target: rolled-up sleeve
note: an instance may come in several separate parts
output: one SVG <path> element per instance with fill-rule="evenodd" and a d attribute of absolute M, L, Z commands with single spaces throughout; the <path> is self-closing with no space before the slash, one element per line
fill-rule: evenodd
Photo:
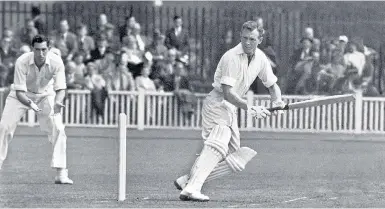
<path fill-rule="evenodd" d="M 68 88 L 67 87 L 66 82 L 65 69 L 64 65 L 62 61 L 60 61 L 55 71 L 55 73 L 53 77 L 54 79 L 54 89 L 55 91 Z"/>
<path fill-rule="evenodd" d="M 26 77 L 27 79 L 27 70 L 28 70 L 24 64 L 18 60 L 17 60 L 15 64 L 14 79 L 14 89 L 17 90 L 27 92 Z"/>
<path fill-rule="evenodd" d="M 220 82 L 222 84 L 223 84 L 234 87 L 233 86 L 235 85 L 239 71 L 239 67 L 237 67 L 237 64 L 236 55 L 229 54 L 225 54 L 222 59 L 222 61 L 220 67 L 222 72 L 222 76 Z"/>
<path fill-rule="evenodd" d="M 261 69 L 258 75 L 258 76 L 261 80 L 265 87 L 268 88 L 270 87 L 277 82 L 278 79 L 277 78 L 275 74 L 274 74 L 269 61 L 267 58 L 268 57 L 264 57 L 261 64 Z"/>

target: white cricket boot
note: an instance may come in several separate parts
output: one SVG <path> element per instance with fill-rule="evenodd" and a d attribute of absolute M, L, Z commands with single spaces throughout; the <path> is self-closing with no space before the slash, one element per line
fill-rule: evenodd
<path fill-rule="evenodd" d="M 58 174 L 55 178 L 55 184 L 67 184 L 72 185 L 73 183 L 73 182 L 68 176 L 68 170 L 66 169 L 60 169 L 59 171 L 58 169 Z"/>
<path fill-rule="evenodd" d="M 190 191 L 183 190 L 180 194 L 180 200 L 185 201 L 192 201 L 205 202 L 209 201 L 209 197 L 205 195 L 204 196 L 201 192 L 197 191 L 190 192 Z"/>
<path fill-rule="evenodd" d="M 174 181 L 174 183 L 175 187 L 179 190 L 183 190 L 186 186 L 188 182 L 189 178 L 189 175 L 184 175 L 180 177 Z"/>

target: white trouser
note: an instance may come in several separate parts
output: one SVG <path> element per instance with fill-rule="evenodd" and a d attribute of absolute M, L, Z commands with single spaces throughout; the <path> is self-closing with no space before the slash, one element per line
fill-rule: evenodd
<path fill-rule="evenodd" d="M 56 168 L 66 168 L 66 140 L 67 138 L 64 131 L 64 126 L 61 119 L 61 115 L 53 116 L 53 108 L 55 95 L 50 95 L 34 100 L 41 110 L 37 115 L 38 121 L 41 129 L 44 133 L 48 135 L 48 141 L 52 144 L 53 152 L 52 156 L 51 167 Z M 14 91 L 7 96 L 3 112 L 0 123 L 0 169 L 7 156 L 8 149 L 8 145 L 12 139 L 16 128 L 18 123 L 30 107 L 24 105 L 17 99 Z M 56 118 L 60 116 L 60 119 Z"/>

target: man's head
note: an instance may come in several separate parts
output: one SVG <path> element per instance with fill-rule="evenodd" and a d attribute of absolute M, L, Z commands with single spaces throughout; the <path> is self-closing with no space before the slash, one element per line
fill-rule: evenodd
<path fill-rule="evenodd" d="M 349 42 L 347 45 L 347 51 L 351 53 L 358 51 L 357 50 L 357 44 L 354 42 Z"/>
<path fill-rule="evenodd" d="M 174 24 L 175 28 L 179 28 L 182 27 L 183 22 L 181 17 L 180 16 L 176 16 L 172 19 L 174 20 Z"/>
<path fill-rule="evenodd" d="M 309 27 L 306 27 L 304 30 L 304 34 L 303 36 L 304 38 L 313 39 L 314 37 L 314 32 L 313 28 Z"/>
<path fill-rule="evenodd" d="M 97 43 L 97 47 L 100 48 L 104 48 L 108 46 L 108 44 L 107 40 L 104 36 L 100 36 L 99 38 L 98 36 Z"/>
<path fill-rule="evenodd" d="M 70 61 L 66 64 L 65 69 L 68 74 L 70 74 L 75 73 L 76 69 L 76 65 L 75 62 L 71 61 Z"/>
<path fill-rule="evenodd" d="M 185 67 L 184 63 L 183 63 L 179 61 L 178 60 L 175 64 L 174 73 L 176 76 L 180 76 L 184 74 L 185 72 Z"/>
<path fill-rule="evenodd" d="M 317 51 L 320 51 L 321 47 L 321 43 L 320 39 L 314 38 L 312 44 L 313 49 Z"/>
<path fill-rule="evenodd" d="M 262 27 L 263 29 L 264 25 L 264 22 L 262 17 L 258 16 L 253 19 L 257 22 L 258 26 Z"/>
<path fill-rule="evenodd" d="M 90 62 L 88 62 L 86 68 L 87 66 L 87 72 L 89 75 L 93 75 L 98 73 L 97 68 L 95 64 L 96 63 Z"/>
<path fill-rule="evenodd" d="M 32 42 L 31 44 L 34 55 L 35 64 L 40 65 L 44 63 L 46 59 L 47 54 L 49 50 L 49 39 L 42 35 L 35 35 L 37 36 L 33 37 Z"/>
<path fill-rule="evenodd" d="M 108 22 L 105 26 L 105 32 L 107 37 L 109 38 L 113 37 L 114 33 L 115 26 L 109 23 Z"/>
<path fill-rule="evenodd" d="M 177 51 L 173 48 L 172 48 L 168 50 L 167 55 L 167 60 L 172 63 L 173 62 L 176 60 L 177 56 Z"/>
<path fill-rule="evenodd" d="M 99 20 L 98 21 L 99 25 L 104 25 L 108 23 L 108 20 L 106 14 L 100 14 L 99 16 Z"/>
<path fill-rule="evenodd" d="M 13 31 L 9 28 L 4 28 L 3 37 L 13 38 Z"/>
<path fill-rule="evenodd" d="M 82 37 L 87 35 L 88 31 L 87 26 L 83 24 L 81 24 L 78 26 L 77 27 L 76 31 L 77 35 Z"/>
<path fill-rule="evenodd" d="M 35 28 L 35 24 L 33 20 L 31 19 L 27 19 L 26 22 L 26 29 L 31 30 L 34 28 Z"/>
<path fill-rule="evenodd" d="M 40 9 L 38 8 L 39 7 L 33 6 L 31 11 L 32 17 L 35 17 L 40 15 L 41 13 Z"/>
<path fill-rule="evenodd" d="M 129 27 L 134 28 L 135 24 L 136 24 L 136 20 L 134 16 L 129 16 L 127 17 L 126 18 L 126 25 Z"/>
<path fill-rule="evenodd" d="M 68 32 L 69 28 L 68 21 L 66 20 L 61 20 L 60 23 L 60 31 L 63 33 Z"/>
<path fill-rule="evenodd" d="M 136 23 L 134 26 L 133 31 L 132 31 L 134 35 L 139 35 L 141 31 L 141 27 L 139 23 Z"/>
<path fill-rule="evenodd" d="M 312 45 L 312 40 L 308 38 L 304 38 L 301 40 L 302 48 L 305 49 L 311 49 Z"/>
<path fill-rule="evenodd" d="M 253 55 L 258 45 L 262 42 L 264 33 L 264 29 L 258 25 L 259 24 L 255 21 L 247 21 L 242 25 L 241 32 L 240 37 L 241 35 L 241 41 L 242 47 L 244 51 L 247 55 Z"/>

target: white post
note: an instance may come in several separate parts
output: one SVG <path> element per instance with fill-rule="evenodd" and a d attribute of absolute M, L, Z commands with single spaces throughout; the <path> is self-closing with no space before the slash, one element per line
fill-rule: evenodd
<path fill-rule="evenodd" d="M 137 108 L 138 112 L 137 114 L 138 130 L 144 130 L 145 111 L 145 93 L 144 89 L 139 89 L 138 101 Z"/>
<path fill-rule="evenodd" d="M 248 106 L 250 106 L 254 105 L 254 95 L 253 91 L 248 91 L 247 94 L 247 102 Z M 249 128 L 252 128 L 253 122 L 253 117 L 251 117 L 248 113 L 247 115 L 247 111 L 246 112 L 247 123 L 246 126 L 249 130 Z"/>
<path fill-rule="evenodd" d="M 126 122 L 127 118 L 125 113 L 120 113 L 119 116 L 119 169 L 118 190 L 118 201 L 124 201 L 126 198 L 126 131 L 127 127 Z"/>
<path fill-rule="evenodd" d="M 355 128 L 354 132 L 357 134 L 361 133 L 362 129 L 362 108 L 363 98 L 362 93 L 361 91 L 357 91 L 355 95 Z"/>
<path fill-rule="evenodd" d="M 34 110 L 30 109 L 28 111 L 28 125 L 29 127 L 33 127 L 35 123 L 35 114 Z"/>

